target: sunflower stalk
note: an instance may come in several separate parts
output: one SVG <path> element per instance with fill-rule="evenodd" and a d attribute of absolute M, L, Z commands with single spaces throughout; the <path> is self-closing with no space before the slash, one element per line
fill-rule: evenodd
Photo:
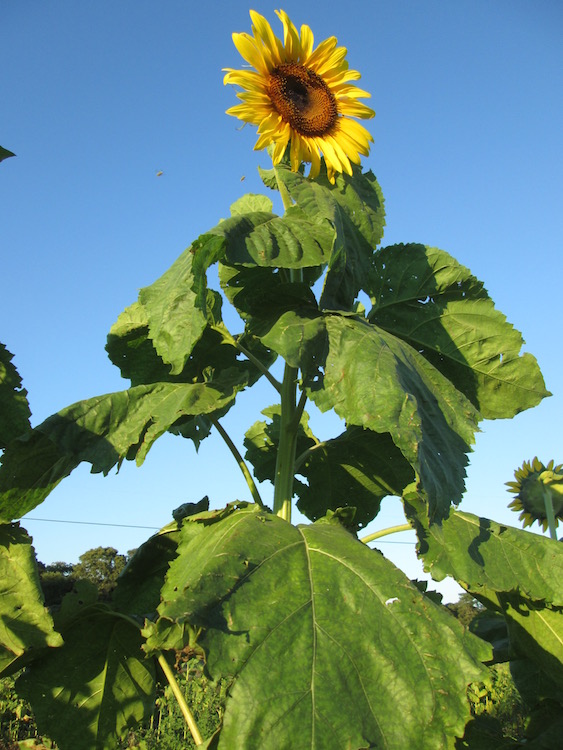
<path fill-rule="evenodd" d="M 276 461 L 274 489 L 274 512 L 284 520 L 291 521 L 291 504 L 293 492 L 298 424 L 295 419 L 297 409 L 296 400 L 298 370 L 292 367 L 286 363 L 284 373 L 281 395 L 281 405 L 280 436 Z"/>

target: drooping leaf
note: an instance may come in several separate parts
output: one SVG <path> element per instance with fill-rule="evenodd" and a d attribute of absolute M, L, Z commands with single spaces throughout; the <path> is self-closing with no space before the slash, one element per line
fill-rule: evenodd
<path fill-rule="evenodd" d="M 138 626 L 98 606 L 88 608 L 65 629 L 63 647 L 36 661 L 17 681 L 17 692 L 30 702 L 40 731 L 56 741 L 60 750 L 113 750 L 127 733 L 128 728 L 149 717 L 153 709 L 155 683 L 154 662 L 145 659 L 141 648 L 142 640 Z"/>
<path fill-rule="evenodd" d="M 30 429 L 29 419 L 31 415 L 27 398 L 27 392 L 22 386 L 21 378 L 12 362 L 13 355 L 0 342 L 0 449 L 4 449 L 10 441 Z"/>
<path fill-rule="evenodd" d="M 563 606 L 563 546 L 550 539 L 531 532 L 499 524 L 491 520 L 460 511 L 455 511 L 440 525 L 430 525 L 424 517 L 423 502 L 408 495 L 405 507 L 415 527 L 419 541 L 418 553 L 423 561 L 426 570 L 437 582 L 448 576 L 452 576 L 473 595 L 486 598 L 489 594 L 516 591 L 531 601 L 539 602 L 546 601 L 556 606 Z"/>
<path fill-rule="evenodd" d="M 535 358 L 529 353 L 520 354 L 523 338 L 494 306 L 482 284 L 464 267 L 444 251 L 417 244 L 387 246 L 374 255 L 372 267 L 362 287 L 371 297 L 373 307 L 369 314 L 370 321 L 404 340 L 420 352 L 460 390 L 465 394 L 485 418 L 509 418 L 523 410 L 537 405 L 548 393 Z"/>
<path fill-rule="evenodd" d="M 176 555 L 179 533 L 178 523 L 174 521 L 152 536 L 137 549 L 118 579 L 117 585 L 112 595 L 112 603 L 119 612 L 145 617 L 156 611 L 157 607 L 160 602 L 160 592 L 170 563 Z"/>
<path fill-rule="evenodd" d="M 221 222 L 206 236 L 222 238 L 225 242 L 225 260 L 230 264 L 249 266 L 260 266 L 284 268 L 301 268 L 321 265 L 328 262 L 334 238 L 334 233 L 330 223 L 322 218 L 311 220 L 298 206 L 288 208 L 282 218 L 270 212 L 258 211 L 242 214 L 237 214 Z"/>
<path fill-rule="evenodd" d="M 419 353 L 404 342 L 385 331 L 349 315 L 313 314 L 292 312 L 284 314 L 262 339 L 264 344 L 278 353 L 293 367 L 312 368 L 303 374 L 308 394 L 323 412 L 331 408 L 349 424 L 364 427 L 379 433 L 389 433 L 393 441 L 418 475 L 429 501 L 429 514 L 434 521 L 447 515 L 451 502 L 458 503 L 464 490 L 465 465 L 479 416 L 469 401 L 437 370 Z"/>
<path fill-rule="evenodd" d="M 209 266 L 216 262 L 224 254 L 224 243 L 219 239 L 204 235 L 191 245 L 163 276 L 150 286 L 141 290 L 138 301 L 147 309 L 149 325 L 149 334 L 156 350 L 165 362 L 171 364 L 171 374 L 177 374 L 181 372 L 195 344 L 199 339 L 207 323 L 207 296 L 206 273 Z"/>
<path fill-rule="evenodd" d="M 356 508 L 355 522 L 359 528 L 365 526 L 378 514 L 382 499 L 389 495 L 401 495 L 402 491 L 414 478 L 414 471 L 387 433 L 376 433 L 360 427 L 349 426 L 342 434 L 331 440 L 324 441 L 309 453 L 304 463 L 298 467 L 298 474 L 303 475 L 308 483 L 298 485 L 297 492 L 299 498 L 297 505 L 300 511 L 313 521 L 325 515 L 328 509 L 335 510 L 340 507 L 349 506 Z"/>
<path fill-rule="evenodd" d="M 130 379 L 133 386 L 158 382 L 195 383 L 218 377 L 228 370 L 236 370 L 247 373 L 249 385 L 255 382 L 263 373 L 251 362 L 241 357 L 241 351 L 235 344 L 235 338 L 231 335 L 222 321 L 221 311 L 222 303 L 221 296 L 213 290 L 208 290 L 207 325 L 198 341 L 194 346 L 180 373 L 173 375 L 155 350 L 149 335 L 146 309 L 137 302 L 124 311 L 110 331 L 106 348 L 113 363 L 119 366 L 123 377 Z M 247 332 L 236 338 L 262 362 L 268 368 L 275 357 L 265 350 L 257 339 Z"/>
<path fill-rule="evenodd" d="M 62 639 L 59 633 L 54 630 L 52 619 L 43 603 L 43 594 L 40 585 L 34 551 L 31 545 L 31 539 L 25 530 L 17 524 L 0 524 L 0 674 L 8 674 L 20 668 L 29 654 L 35 655 L 44 649 L 62 646 Z"/>
<path fill-rule="evenodd" d="M 419 540 L 418 551 L 426 570 L 438 581 L 449 575 L 456 579 L 460 585 L 490 608 L 503 614 L 507 623 L 511 649 L 516 653 L 533 661 L 563 690 L 563 550 L 557 541 L 526 531 L 501 525 L 489 520 L 461 512 L 454 512 L 440 525 L 429 526 L 424 516 L 423 504 L 410 495 L 406 502 L 407 512 L 416 529 Z"/>
<path fill-rule="evenodd" d="M 49 492 L 82 461 L 92 463 L 92 472 L 107 473 L 124 460 L 135 460 L 140 466 L 156 439 L 182 418 L 187 416 L 212 414 L 228 407 L 247 383 L 245 373 L 225 371 L 220 378 L 204 383 L 159 383 L 137 386 L 128 390 L 88 399 L 72 405 L 52 416 L 22 437 L 11 442 L 3 455 L 0 470 L 0 518 L 7 520 L 22 516 L 45 499 Z"/>
<path fill-rule="evenodd" d="M 323 522 L 295 528 L 277 517 L 250 507 L 230 514 L 179 545 L 178 556 L 170 566 L 159 612 L 164 620 L 206 627 L 201 642 L 206 649 L 211 676 L 233 678 L 217 748 L 255 749 L 369 747 L 437 749 L 454 747 L 456 734 L 461 736 L 470 711 L 465 698 L 465 684 L 481 675 L 479 660 L 488 656 L 491 649 L 466 631 L 449 614 L 422 595 L 393 564 L 355 539 L 337 523 Z"/>
<path fill-rule="evenodd" d="M 293 172 L 285 165 L 279 165 L 276 169 L 277 176 L 283 183 L 296 203 L 310 218 L 321 217 L 329 221 L 334 228 L 336 235 L 321 299 L 321 308 L 351 310 L 355 298 L 370 269 L 373 252 L 381 241 L 385 222 L 382 192 L 372 172 L 362 173 L 360 168 L 353 167 L 354 177 L 343 174 L 337 175 L 334 186 L 322 175 L 314 180 L 305 179 L 301 174 Z"/>

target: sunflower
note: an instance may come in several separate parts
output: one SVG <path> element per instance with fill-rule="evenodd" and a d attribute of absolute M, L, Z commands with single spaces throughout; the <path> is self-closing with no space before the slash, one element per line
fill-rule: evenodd
<path fill-rule="evenodd" d="M 524 527 L 531 526 L 534 521 L 541 525 L 545 532 L 548 527 L 548 518 L 546 506 L 546 502 L 550 502 L 553 509 L 554 525 L 557 526 L 559 520 L 563 520 L 563 465 L 554 466 L 553 459 L 545 466 L 536 457 L 530 462 L 524 462 L 521 468 L 515 471 L 515 481 L 505 483 L 510 487 L 509 491 L 517 495 L 508 507 L 517 512 L 521 511 L 519 518 Z"/>
<path fill-rule="evenodd" d="M 351 163 L 360 164 L 360 155 L 368 156 L 372 135 L 353 118 L 373 118 L 375 112 L 357 100 L 371 95 L 349 82 L 361 78 L 357 71 L 349 69 L 346 59 L 347 48 L 337 46 L 337 39 L 331 36 L 313 49 L 314 39 L 311 29 L 303 24 L 299 33 L 284 11 L 275 11 L 283 25 L 283 42 L 275 36 L 267 20 L 251 9 L 252 35 L 234 32 L 233 40 L 238 52 L 255 70 L 225 69 L 224 83 L 237 85 L 245 90 L 236 95 L 244 102 L 228 109 L 227 113 L 258 127 L 257 151 L 270 145 L 274 165 L 280 162 L 289 143 L 291 169 L 297 172 L 302 162 L 311 162 L 310 178 L 319 175 L 321 153 L 325 161 L 329 180 L 333 183 L 335 174 L 341 172 L 352 174 Z"/>

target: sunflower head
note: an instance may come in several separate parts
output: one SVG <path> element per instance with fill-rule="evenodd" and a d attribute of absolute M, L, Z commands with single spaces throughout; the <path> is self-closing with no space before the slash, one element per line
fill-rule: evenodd
<path fill-rule="evenodd" d="M 233 41 L 240 54 L 254 69 L 250 70 L 225 69 L 224 83 L 238 85 L 244 90 L 237 94 L 242 103 L 228 109 L 227 113 L 258 127 L 257 151 L 270 145 L 274 165 L 279 163 L 289 143 L 291 169 L 297 172 L 302 162 L 311 162 L 310 177 L 319 175 L 322 154 L 325 161 L 329 180 L 333 183 L 335 174 L 341 172 L 352 174 L 352 163 L 360 164 L 360 155 L 367 156 L 372 138 L 368 131 L 353 118 L 372 118 L 375 112 L 357 100 L 371 95 L 350 82 L 360 79 L 360 73 L 349 69 L 346 59 L 347 48 L 337 46 L 337 39 L 332 36 L 315 47 L 311 29 L 303 24 L 299 33 L 284 11 L 275 11 L 283 25 L 283 41 L 276 37 L 266 19 L 254 11 L 250 11 L 253 34 L 233 33 Z"/>
<path fill-rule="evenodd" d="M 521 512 L 519 520 L 523 522 L 523 527 L 530 526 L 536 520 L 546 532 L 548 525 L 545 502 L 546 495 L 551 500 L 556 524 L 563 519 L 563 465 L 555 466 L 553 459 L 545 466 L 536 457 L 530 462 L 524 462 L 521 468 L 515 471 L 515 481 L 506 483 L 509 488 L 509 492 L 516 493 L 515 497 L 508 507 L 517 512 Z"/>

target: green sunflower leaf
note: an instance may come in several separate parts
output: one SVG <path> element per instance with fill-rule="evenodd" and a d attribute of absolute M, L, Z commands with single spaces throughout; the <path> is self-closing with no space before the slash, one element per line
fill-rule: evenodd
<path fill-rule="evenodd" d="M 298 206 L 292 206 L 280 217 L 270 212 L 260 211 L 236 215 L 219 223 L 206 237 L 214 236 L 222 238 L 226 243 L 225 261 L 231 264 L 249 266 L 260 266 L 284 268 L 300 268 L 318 266 L 328 262 L 334 239 L 334 232 L 330 223 L 322 218 L 318 220 L 311 220 Z"/>
<path fill-rule="evenodd" d="M 112 595 L 112 603 L 118 611 L 127 614 L 147 617 L 155 612 L 160 602 L 160 592 L 170 563 L 176 556 L 179 537 L 179 525 L 175 520 L 153 535 L 137 549 L 118 578 L 117 585 Z"/>
<path fill-rule="evenodd" d="M 546 601 L 555 606 L 563 606 L 563 546 L 546 537 L 519 529 L 499 524 L 491 520 L 460 511 L 455 511 L 440 525 L 429 525 L 424 513 L 424 502 L 407 495 L 406 510 L 416 528 L 419 541 L 418 552 L 423 561 L 426 570 L 435 580 L 439 581 L 450 575 L 474 595 L 483 598 L 501 592 L 517 591 L 528 600 L 536 602 Z"/>
<path fill-rule="evenodd" d="M 407 514 L 416 528 L 419 541 L 418 552 L 426 569 L 436 581 L 450 575 L 466 590 L 490 608 L 503 614 L 507 623 L 511 646 L 520 656 L 530 658 L 563 690 L 563 550 L 557 541 L 526 531 L 501 525 L 490 520 L 461 512 L 454 512 L 440 525 L 429 526 L 425 516 L 423 503 L 411 496 L 406 499 Z"/>
<path fill-rule="evenodd" d="M 245 458 L 254 466 L 254 476 L 261 482 L 267 480 L 274 482 L 277 453 L 280 435 L 281 415 L 281 404 L 276 405 L 263 409 L 261 413 L 267 417 L 268 421 L 258 421 L 247 430 L 244 440 L 246 451 Z M 318 442 L 311 431 L 308 424 L 308 413 L 302 412 L 297 439 L 297 456 Z"/>
<path fill-rule="evenodd" d="M 51 490 L 82 461 L 92 463 L 92 472 L 107 473 L 124 460 L 135 460 L 139 466 L 157 438 L 185 416 L 206 415 L 225 409 L 233 403 L 237 393 L 247 385 L 246 373 L 225 371 L 218 379 L 205 383 L 158 383 L 133 387 L 128 390 L 88 399 L 69 406 L 46 420 L 40 425 L 14 441 L 6 448 L 0 469 L 0 518 L 7 520 L 22 516 L 44 500 Z"/>
<path fill-rule="evenodd" d="M 43 593 L 41 589 L 31 537 L 17 524 L 0 524 L 0 674 L 8 674 L 21 668 L 25 662 L 28 653 L 34 657 L 44 649 L 62 646 L 62 638 L 54 629 L 52 619 L 43 603 Z"/>
<path fill-rule="evenodd" d="M 110 358 L 122 369 L 127 369 L 126 354 L 132 355 L 135 344 L 134 332 L 148 340 L 163 364 L 169 366 L 168 372 L 174 375 L 180 374 L 207 325 L 209 304 L 213 304 L 213 298 L 208 295 L 206 276 L 207 269 L 224 254 L 224 243 L 221 238 L 204 234 L 188 248 L 162 276 L 150 286 L 140 290 L 138 302 L 125 310 L 111 329 L 107 348 Z M 118 341 L 125 337 L 129 344 L 128 352 L 118 345 Z M 136 358 L 137 362 L 149 351 L 146 344 Z M 154 364 L 154 357 L 150 357 L 145 367 L 150 369 Z"/>
<path fill-rule="evenodd" d="M 153 711 L 155 684 L 154 661 L 145 659 L 141 649 L 142 638 L 138 627 L 99 605 L 85 609 L 64 631 L 64 646 L 38 660 L 17 681 L 17 692 L 30 702 L 40 731 L 55 740 L 60 750 L 112 750 L 119 747 L 119 740 L 127 735 L 128 728 L 149 717 Z"/>
<path fill-rule="evenodd" d="M 429 501 L 429 517 L 434 520 L 447 516 L 451 503 L 459 503 L 464 489 L 465 466 L 479 416 L 469 401 L 436 369 L 418 352 L 404 342 L 385 331 L 352 316 L 303 314 L 292 312 L 283 315 L 261 340 L 263 344 L 277 352 L 292 366 L 304 368 L 304 382 L 309 396 L 323 412 L 331 408 L 349 424 L 367 428 L 378 433 L 389 433 L 394 443 L 419 477 Z"/>
<path fill-rule="evenodd" d="M 548 393 L 535 358 L 529 353 L 520 354 L 523 338 L 496 308 L 483 286 L 469 271 L 444 251 L 417 244 L 387 246 L 374 255 L 371 269 L 365 278 L 363 288 L 370 296 L 373 306 L 368 317 L 370 321 L 404 340 L 420 352 L 460 390 L 465 394 L 485 418 L 510 418 L 521 411 L 537 405 Z"/>
<path fill-rule="evenodd" d="M 268 197 L 261 194 L 253 194 L 249 193 L 244 195 L 232 204 L 230 208 L 231 216 L 239 215 L 243 215 L 247 213 L 260 212 L 265 212 L 272 213 L 273 207 L 273 203 Z"/>
<path fill-rule="evenodd" d="M 31 414 L 27 398 L 27 392 L 22 386 L 22 380 L 12 362 L 13 355 L 0 342 L 0 449 L 5 448 L 8 442 L 30 429 L 30 418 Z"/>
<path fill-rule="evenodd" d="M 4 148 L 0 146 L 0 162 L 8 158 L 16 156 L 15 155 L 15 154 L 7 149 Z"/>
<path fill-rule="evenodd" d="M 279 165 L 276 169 L 277 175 L 299 207 L 312 220 L 322 218 L 328 220 L 334 228 L 336 235 L 321 299 L 321 308 L 350 310 L 357 294 L 369 272 L 374 251 L 381 241 L 385 222 L 382 192 L 372 171 L 363 174 L 360 168 L 353 166 L 353 177 L 343 174 L 337 174 L 334 186 L 323 175 L 314 180 L 308 180 L 298 173 L 292 172 L 286 165 Z"/>
<path fill-rule="evenodd" d="M 355 539 L 338 522 L 325 520 L 309 526 L 296 527 L 251 506 L 231 513 L 180 543 L 177 558 L 171 563 L 159 611 L 164 624 L 188 622 L 192 627 L 205 627 L 200 642 L 207 652 L 207 665 L 212 677 L 232 679 L 217 747 L 269 750 L 284 747 L 334 747 L 453 748 L 471 714 L 465 696 L 466 684 L 482 676 L 481 660 L 490 657 L 490 647 L 462 628 L 444 609 L 432 603 L 390 562 Z M 401 720 L 397 721 L 397 705 L 401 707 Z"/>
<path fill-rule="evenodd" d="M 156 350 L 165 362 L 171 364 L 171 373 L 176 374 L 181 372 L 192 350 L 206 327 L 208 302 L 206 273 L 208 268 L 223 256 L 225 248 L 221 240 L 204 235 L 192 244 L 163 276 L 150 286 L 140 291 L 139 300 L 146 308 L 148 314 L 149 334 Z"/>

